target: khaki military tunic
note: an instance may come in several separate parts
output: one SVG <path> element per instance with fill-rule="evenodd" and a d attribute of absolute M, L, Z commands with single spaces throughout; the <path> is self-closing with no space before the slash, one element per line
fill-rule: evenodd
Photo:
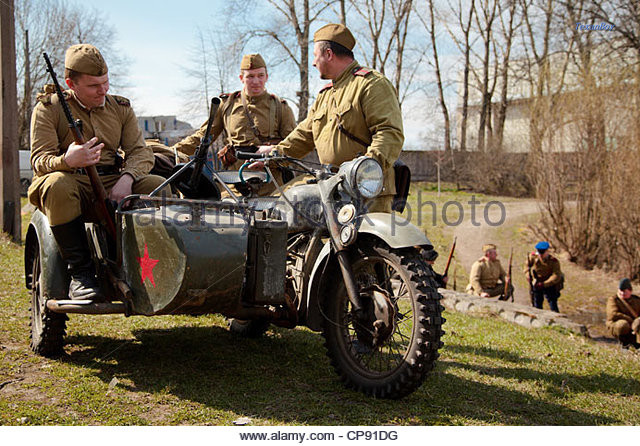
<path fill-rule="evenodd" d="M 73 135 L 58 98 L 48 85 L 32 113 L 31 130 L 31 164 L 34 171 L 34 178 L 28 192 L 30 202 L 46 214 L 51 225 L 63 224 L 73 220 L 81 214 L 83 208 L 92 207 L 86 201 L 93 199 L 86 174 L 79 174 L 65 163 L 64 156 L 68 147 L 74 140 Z M 118 149 L 124 153 L 125 165 L 121 173 L 102 177 L 104 186 L 108 191 L 123 173 L 129 174 L 135 179 L 132 187 L 133 193 L 147 193 L 163 182 L 161 177 L 146 176 L 153 165 L 153 152 L 145 146 L 135 115 L 128 100 L 119 96 L 107 95 L 103 106 L 88 110 L 78 101 L 72 91 L 66 91 L 67 102 L 74 118 L 82 120 L 82 130 L 86 141 L 96 136 L 104 145 L 98 166 L 114 166 Z"/>
<path fill-rule="evenodd" d="M 608 298 L 606 305 L 606 325 L 612 335 L 617 338 L 623 335 L 627 335 L 631 333 L 633 323 L 636 318 L 634 315 L 621 300 L 617 295 L 615 295 Z M 625 301 L 637 315 L 640 315 L 640 297 L 631 294 L 631 297 Z"/>
<path fill-rule="evenodd" d="M 224 130 L 225 134 L 224 140 L 226 144 L 237 146 L 263 145 L 269 140 L 277 142 L 286 137 L 295 128 L 295 120 L 292 110 L 285 101 L 267 92 L 257 97 L 250 97 L 244 91 L 222 96 L 224 100 L 214 117 L 211 133 L 214 141 Z M 171 148 L 188 155 L 193 155 L 206 131 L 207 122 L 205 122 L 198 131 L 175 144 Z M 255 134 L 246 116 L 243 105 L 243 97 L 246 102 L 247 108 L 253 120 L 255 126 L 263 138 L 263 141 Z"/>
<path fill-rule="evenodd" d="M 476 295 L 486 292 L 491 296 L 495 296 L 501 294 L 504 290 L 504 283 L 506 274 L 499 260 L 490 261 L 485 256 L 473 263 L 470 273 L 468 291 Z M 502 284 L 497 283 L 501 280 Z"/>
<path fill-rule="evenodd" d="M 243 91 L 221 96 L 224 100 L 214 117 L 211 131 L 212 139 L 216 139 L 224 131 L 224 144 L 232 146 L 257 146 L 269 143 L 277 143 L 289 134 L 295 127 L 295 120 L 292 110 L 285 101 L 265 91 L 262 95 L 254 97 L 249 96 Z M 172 146 L 178 153 L 181 161 L 186 161 L 188 157 L 179 154 L 193 155 L 206 131 L 207 123 L 206 121 L 198 131 Z M 260 185 L 259 195 L 269 195 L 276 187 L 271 184 Z M 248 119 L 244 109 L 243 101 L 245 101 L 247 109 L 260 136 L 255 133 Z M 245 161 L 239 160 L 227 168 L 237 171 Z M 282 186 L 282 177 L 279 171 L 272 170 L 276 180 Z M 222 191 L 225 197 L 226 192 Z"/>
<path fill-rule="evenodd" d="M 396 91 L 388 79 L 378 72 L 361 68 L 354 60 L 335 81 L 322 89 L 307 116 L 276 148 L 287 155 L 298 158 L 302 157 L 315 148 L 321 163 L 338 165 L 362 155 L 369 155 L 381 163 L 384 175 L 384 188 L 377 202 L 384 204 L 380 207 L 370 206 L 369 211 L 379 210 L 391 212 L 391 203 L 395 190 L 393 164 L 398 158 L 404 141 L 402 116 Z M 368 145 L 360 144 L 339 129 L 340 124 L 351 134 Z"/>
<path fill-rule="evenodd" d="M 563 275 L 561 271 L 559 261 L 554 257 L 550 255 L 544 260 L 536 251 L 528 255 L 527 266 L 524 273 L 529 274 L 529 265 L 536 283 L 541 282 L 545 288 L 557 285 L 562 281 Z"/>

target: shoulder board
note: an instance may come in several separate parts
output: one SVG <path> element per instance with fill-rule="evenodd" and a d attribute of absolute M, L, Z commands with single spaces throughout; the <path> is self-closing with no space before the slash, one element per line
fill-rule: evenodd
<path fill-rule="evenodd" d="M 241 91 L 234 91 L 236 92 L 227 93 L 223 93 L 219 95 L 220 98 L 224 100 L 231 98 L 235 98 L 240 92 Z"/>
<path fill-rule="evenodd" d="M 52 101 L 52 97 L 56 95 L 55 88 L 53 84 L 46 84 L 43 89 L 43 91 L 37 95 L 36 99 L 44 105 L 47 106 L 51 105 Z M 63 89 L 63 94 L 66 100 L 69 100 L 71 96 L 69 92 Z"/>
<path fill-rule="evenodd" d="M 120 106 L 130 107 L 131 104 L 130 103 L 129 99 L 125 98 L 121 96 L 114 95 L 111 97 L 113 97 L 117 104 L 122 105 Z"/>
<path fill-rule="evenodd" d="M 329 82 L 329 83 L 323 86 L 319 91 L 320 92 L 322 92 L 328 89 L 333 87 L 333 83 L 331 82 Z"/>
<path fill-rule="evenodd" d="M 373 70 L 368 68 L 362 67 L 358 67 L 353 71 L 353 75 L 355 76 L 359 76 L 363 77 L 367 75 L 373 71 Z"/>
<path fill-rule="evenodd" d="M 47 106 L 51 105 L 51 99 L 52 93 L 44 92 L 46 93 L 39 93 L 37 96 L 37 101 L 41 102 L 43 105 Z"/>

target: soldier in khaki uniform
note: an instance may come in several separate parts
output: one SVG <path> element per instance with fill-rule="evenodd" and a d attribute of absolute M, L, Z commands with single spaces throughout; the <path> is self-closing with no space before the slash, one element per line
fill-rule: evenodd
<path fill-rule="evenodd" d="M 34 171 L 34 179 L 28 191 L 29 200 L 47 216 L 62 257 L 67 262 L 72 279 L 69 292 L 72 299 L 98 299 L 102 297 L 95 276 L 95 270 L 86 241 L 83 215 L 90 215 L 94 198 L 88 177 L 83 171 L 86 166 L 95 166 L 111 200 L 119 201 L 132 193 L 149 193 L 163 182 L 163 178 L 147 175 L 153 164 L 153 154 L 145 145 L 134 113 L 127 99 L 119 96 L 108 95 L 109 81 L 106 63 L 96 47 L 86 44 L 70 46 L 65 57 L 66 98 L 74 118 L 81 120 L 86 143 L 82 145 L 76 144 L 60 103 L 51 86 L 46 86 L 32 114 L 31 131 L 31 164 Z M 117 160 L 118 149 L 125 153 L 125 164 L 122 170 Z"/>
<path fill-rule="evenodd" d="M 617 294 L 608 298 L 606 305 L 606 325 L 612 335 L 624 346 L 632 345 L 636 348 L 640 348 L 640 317 L 640 297 L 632 294 L 632 288 L 631 281 L 627 278 L 623 278 L 619 283 Z"/>
<path fill-rule="evenodd" d="M 468 285 L 466 291 L 473 294 L 486 298 L 504 295 L 506 273 L 497 257 L 497 247 L 493 244 L 485 244 L 483 247 L 484 256 L 472 264 Z M 511 285 L 509 292 L 513 292 Z"/>
<path fill-rule="evenodd" d="M 265 62 L 260 54 L 248 54 L 242 57 L 239 77 L 243 85 L 243 90 L 221 95 L 223 102 L 216 113 L 212 127 L 212 135 L 213 141 L 224 131 L 225 146 L 218 154 L 225 168 L 236 170 L 243 164 L 234 157 L 235 148 L 246 146 L 259 146 L 276 144 L 286 137 L 296 125 L 293 113 L 286 101 L 266 91 L 265 84 L 269 78 Z M 206 131 L 206 121 L 199 130 L 171 147 L 181 154 L 181 161 L 186 160 L 186 155 L 193 155 Z M 271 185 L 265 185 L 260 188 L 259 195 L 266 195 L 274 189 Z M 278 173 L 274 172 L 277 180 L 282 181 Z"/>
<path fill-rule="evenodd" d="M 365 154 L 380 162 L 384 175 L 384 186 L 381 195 L 368 204 L 368 211 L 391 212 L 391 206 L 395 190 L 393 164 L 398 158 L 404 141 L 402 116 L 396 91 L 390 81 L 380 73 L 362 66 L 355 60 L 352 51 L 356 40 L 347 28 L 339 24 L 331 24 L 321 27 L 314 35 L 314 65 L 320 73 L 321 78 L 331 80 L 319 93 L 307 116 L 284 141 L 277 145 L 275 152 L 299 158 L 316 149 L 321 163 L 337 165 Z M 260 153 L 270 153 L 269 148 L 261 148 Z"/>
<path fill-rule="evenodd" d="M 540 241 L 535 246 L 536 250 L 528 255 L 525 271 L 526 278 L 530 285 L 530 289 L 533 305 L 537 308 L 542 309 L 544 298 L 548 301 L 550 309 L 555 312 L 559 312 L 557 302 L 560 296 L 560 292 L 564 283 L 564 276 L 561 271 L 559 261 L 549 253 L 549 243 L 545 241 Z"/>

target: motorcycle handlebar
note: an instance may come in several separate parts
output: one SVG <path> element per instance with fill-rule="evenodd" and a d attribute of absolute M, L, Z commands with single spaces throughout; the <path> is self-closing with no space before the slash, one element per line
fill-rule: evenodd
<path fill-rule="evenodd" d="M 236 156 L 237 158 L 242 160 L 259 159 L 265 159 L 267 155 L 248 152 L 236 151 Z"/>

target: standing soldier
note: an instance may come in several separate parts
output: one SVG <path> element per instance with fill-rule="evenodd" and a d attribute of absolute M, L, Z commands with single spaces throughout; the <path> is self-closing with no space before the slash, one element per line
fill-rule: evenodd
<path fill-rule="evenodd" d="M 617 294 L 608 298 L 606 306 L 606 325 L 612 335 L 625 347 L 632 345 L 636 348 L 640 348 L 640 318 L 638 317 L 640 313 L 640 297 L 632 294 L 632 287 L 630 279 L 624 277 L 619 283 Z"/>
<path fill-rule="evenodd" d="M 221 95 L 222 103 L 215 116 L 211 132 L 213 141 L 223 132 L 225 145 L 218 155 L 226 169 L 238 169 L 242 163 L 236 160 L 235 149 L 250 146 L 275 145 L 288 135 L 295 127 L 295 120 L 292 110 L 285 101 L 274 94 L 267 92 L 265 85 L 268 79 L 268 74 L 265 62 L 260 54 L 248 54 L 242 57 L 239 78 L 243 85 L 243 90 Z M 176 144 L 171 148 L 183 154 L 192 155 L 200 143 L 205 131 L 207 123 L 205 122 L 199 130 Z M 266 185 L 259 190 L 260 195 L 268 194 L 274 188 Z M 277 180 L 282 181 L 278 173 L 274 172 Z"/>
<path fill-rule="evenodd" d="M 109 83 L 107 65 L 97 48 L 88 44 L 70 46 L 65 55 L 65 81 L 69 89 L 64 92 L 73 117 L 82 121 L 82 130 L 87 142 L 82 145 L 77 145 L 52 85 L 46 85 L 32 114 L 31 131 L 31 163 L 34 173 L 34 179 L 28 191 L 29 200 L 47 216 L 62 258 L 67 262 L 71 278 L 69 293 L 71 299 L 99 300 L 103 297 L 95 276 L 95 269 L 87 242 L 83 215 L 91 216 L 94 199 L 89 179 L 83 168 L 94 165 L 111 200 L 118 201 L 129 195 L 150 193 L 163 182 L 164 178 L 148 174 L 153 165 L 153 152 L 145 146 L 134 112 L 127 98 L 107 94 Z M 124 167 L 120 164 L 117 152 L 119 148 L 125 154 Z"/>
<path fill-rule="evenodd" d="M 472 264 L 468 285 L 466 291 L 482 297 L 486 298 L 504 295 L 506 273 L 497 257 L 497 248 L 495 244 L 485 244 L 482 248 L 485 255 Z M 509 293 L 513 293 L 513 287 L 509 286 Z"/>
<path fill-rule="evenodd" d="M 530 290 L 532 297 L 532 302 L 535 307 L 541 309 L 543 308 L 543 302 L 546 297 L 551 311 L 559 312 L 557 301 L 560 296 L 560 291 L 563 287 L 564 283 L 564 276 L 561 271 L 559 261 L 549 253 L 549 243 L 545 241 L 540 241 L 535 246 L 536 250 L 528 255 L 525 273 L 527 280 L 530 285 Z"/>
<path fill-rule="evenodd" d="M 317 30 L 314 36 L 314 65 L 322 78 L 333 81 L 321 89 L 307 116 L 286 139 L 276 146 L 275 152 L 299 158 L 316 149 L 320 163 L 338 165 L 364 154 L 375 159 L 382 165 L 384 180 L 383 191 L 367 206 L 370 212 L 390 212 L 395 190 L 393 164 L 398 159 L 404 141 L 402 116 L 396 91 L 388 79 L 379 72 L 360 66 L 354 58 L 352 50 L 355 45 L 355 39 L 349 29 L 340 24 L 328 24 Z M 271 152 L 271 148 L 261 148 L 259 152 L 265 154 Z"/>

